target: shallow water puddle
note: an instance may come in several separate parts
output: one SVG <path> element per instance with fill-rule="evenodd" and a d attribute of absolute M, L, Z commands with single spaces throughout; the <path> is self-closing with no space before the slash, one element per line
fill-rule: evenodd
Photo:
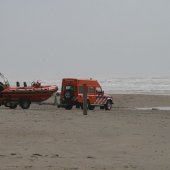
<path fill-rule="evenodd" d="M 168 106 L 164 106 L 166 107 L 148 107 L 138 108 L 134 108 L 137 110 L 170 110 L 170 107 Z"/>

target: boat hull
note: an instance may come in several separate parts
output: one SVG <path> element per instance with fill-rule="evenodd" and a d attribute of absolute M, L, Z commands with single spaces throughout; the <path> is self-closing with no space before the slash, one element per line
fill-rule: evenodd
<path fill-rule="evenodd" d="M 46 100 L 52 96 L 58 89 L 57 86 L 42 86 L 37 88 L 31 87 L 15 88 L 8 88 L 1 92 L 1 100 L 5 101 L 6 102 L 16 101 L 20 101 L 24 99 L 26 99 L 30 101 L 31 102 L 41 102 Z"/>

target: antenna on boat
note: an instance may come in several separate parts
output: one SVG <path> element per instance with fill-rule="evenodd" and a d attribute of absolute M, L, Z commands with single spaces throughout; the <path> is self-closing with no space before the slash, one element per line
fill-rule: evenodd
<path fill-rule="evenodd" d="M 9 83 L 8 79 L 1 73 L 0 74 L 1 79 L 2 78 L 4 82 L 6 87 L 9 87 L 10 86 Z"/>

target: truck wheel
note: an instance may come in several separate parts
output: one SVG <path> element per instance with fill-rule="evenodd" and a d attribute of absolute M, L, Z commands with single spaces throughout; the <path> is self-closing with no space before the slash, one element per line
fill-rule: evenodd
<path fill-rule="evenodd" d="M 15 103 L 10 103 L 10 104 L 9 108 L 12 109 L 16 109 L 17 108 L 17 104 Z"/>
<path fill-rule="evenodd" d="M 105 110 L 111 110 L 112 108 L 112 101 L 110 100 L 109 99 L 105 105 Z"/>
<path fill-rule="evenodd" d="M 94 110 L 95 108 L 95 106 L 89 105 L 89 110 Z"/>
<path fill-rule="evenodd" d="M 66 106 L 65 107 L 66 110 L 71 110 L 73 106 L 74 105 L 68 105 Z"/>
<path fill-rule="evenodd" d="M 20 105 L 22 109 L 28 109 L 30 106 L 31 102 L 29 100 L 25 99 L 23 100 L 21 100 Z"/>

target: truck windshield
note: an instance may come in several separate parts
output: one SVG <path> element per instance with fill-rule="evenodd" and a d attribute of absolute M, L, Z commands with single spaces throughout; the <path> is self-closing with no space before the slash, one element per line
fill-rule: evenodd
<path fill-rule="evenodd" d="M 96 87 L 96 92 L 98 93 L 102 93 L 103 92 L 101 87 Z"/>

